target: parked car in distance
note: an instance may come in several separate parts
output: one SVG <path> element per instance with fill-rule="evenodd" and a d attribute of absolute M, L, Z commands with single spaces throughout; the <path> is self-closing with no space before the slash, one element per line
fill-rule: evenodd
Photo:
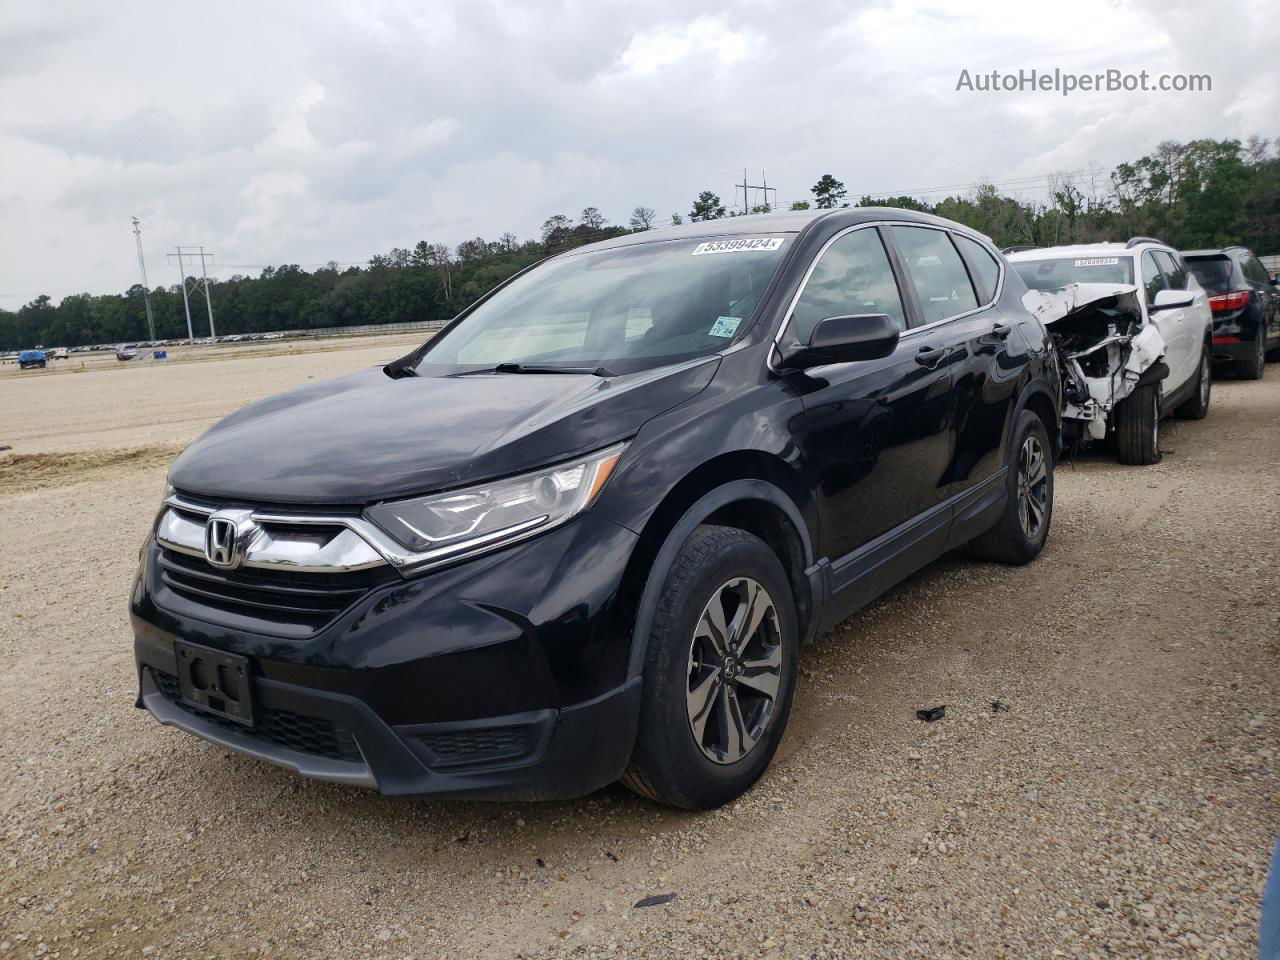
<path fill-rule="evenodd" d="M 186 449 L 170 468 L 171 490 L 144 545 L 130 604 L 140 687 L 138 702 L 163 723 L 313 777 L 399 793 L 538 798 L 578 796 L 620 779 L 640 795 L 685 808 L 711 808 L 736 798 L 762 774 L 782 738 L 796 686 L 800 646 L 944 552 L 967 544 L 979 558 L 1020 565 L 1038 556 L 1050 528 L 1061 397 L 1053 349 L 1042 325 L 1022 307 L 1023 286 L 988 240 L 950 221 L 902 210 L 867 208 L 735 218 L 628 235 L 568 251 L 519 274 L 480 299 L 420 348 L 391 364 L 289 392 L 235 412 Z"/>
<path fill-rule="evenodd" d="M 18 355 L 18 360 L 19 368 L 23 370 L 37 368 L 42 369 L 46 367 L 47 363 L 47 355 L 42 350 L 23 350 Z"/>
<path fill-rule="evenodd" d="M 1196 420 L 1207 416 L 1211 398 L 1212 372 L 1210 339 L 1212 319 L 1208 298 L 1178 252 L 1153 238 L 1135 237 L 1126 242 L 1007 250 L 1008 260 L 1032 292 L 1026 303 L 1048 324 L 1059 347 L 1067 404 L 1064 420 L 1074 435 L 1113 442 L 1120 463 L 1151 464 L 1160 460 L 1159 435 L 1161 419 L 1172 414 Z"/>
<path fill-rule="evenodd" d="M 1225 248 L 1184 251 L 1183 255 L 1189 268 L 1209 295 L 1209 304 L 1213 317 L 1212 352 L 1214 359 L 1227 362 L 1236 376 L 1245 379 L 1262 379 L 1266 361 L 1280 359 L 1280 289 L 1257 257 L 1245 246 L 1231 246 Z"/>

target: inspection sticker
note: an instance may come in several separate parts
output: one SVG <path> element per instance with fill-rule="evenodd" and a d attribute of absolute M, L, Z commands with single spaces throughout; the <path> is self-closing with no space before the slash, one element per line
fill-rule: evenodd
<path fill-rule="evenodd" d="M 1111 258 L 1094 258 L 1078 259 L 1074 261 L 1074 267 L 1109 266 L 1118 265 L 1118 259 L 1113 257 Z"/>
<path fill-rule="evenodd" d="M 697 245 L 692 252 L 693 255 L 719 254 L 724 253 L 766 251 L 778 250 L 784 242 L 783 238 L 735 238 L 732 239 L 704 242 Z"/>
<path fill-rule="evenodd" d="M 741 318 L 723 316 L 719 316 L 709 331 L 709 336 L 724 338 L 728 338 L 733 336 L 741 322 Z"/>

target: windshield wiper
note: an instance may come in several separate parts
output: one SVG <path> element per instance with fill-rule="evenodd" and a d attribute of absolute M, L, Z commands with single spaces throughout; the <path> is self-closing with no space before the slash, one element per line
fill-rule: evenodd
<path fill-rule="evenodd" d="M 499 364 L 493 368 L 491 372 L 500 373 L 525 374 L 567 374 L 590 375 L 601 377 L 611 377 L 615 375 L 603 366 L 592 367 L 580 366 L 564 366 L 525 364 L 509 362 Z"/>

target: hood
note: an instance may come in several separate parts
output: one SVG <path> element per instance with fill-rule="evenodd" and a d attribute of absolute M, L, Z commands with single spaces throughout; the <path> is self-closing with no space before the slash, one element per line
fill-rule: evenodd
<path fill-rule="evenodd" d="M 195 441 L 174 462 L 168 479 L 177 489 L 191 494 L 256 502 L 357 505 L 426 493 L 515 473 L 600 448 L 634 435 L 646 421 L 692 398 L 709 384 L 720 361 L 716 356 L 615 378 L 557 374 L 475 374 L 463 376 L 389 378 L 381 367 L 314 384 L 255 403 L 226 418 Z"/>
<path fill-rule="evenodd" d="M 1023 305 L 1046 326 L 1085 309 L 1115 309 L 1141 317 L 1142 311 L 1136 286 L 1129 284 L 1093 283 L 1074 283 L 1053 291 L 1029 290 L 1022 297 Z"/>

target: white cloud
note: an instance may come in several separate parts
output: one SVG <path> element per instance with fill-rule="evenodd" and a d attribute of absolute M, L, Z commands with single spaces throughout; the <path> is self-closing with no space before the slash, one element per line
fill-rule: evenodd
<path fill-rule="evenodd" d="M 697 57 L 718 66 L 735 64 L 745 61 L 762 43 L 762 39 L 748 30 L 731 28 L 724 16 L 701 16 L 686 23 L 662 25 L 634 35 L 619 59 L 621 66 L 628 72 L 643 76 L 653 74 L 661 69 L 692 57 Z"/>

